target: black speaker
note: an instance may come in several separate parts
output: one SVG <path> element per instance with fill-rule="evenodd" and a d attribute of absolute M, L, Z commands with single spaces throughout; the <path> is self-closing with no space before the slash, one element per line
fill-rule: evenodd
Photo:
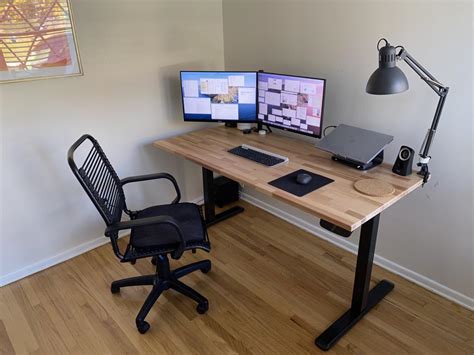
<path fill-rule="evenodd" d="M 403 176 L 411 175 L 412 171 L 412 166 L 415 153 L 413 149 L 409 147 L 405 146 L 401 146 L 398 156 L 393 166 L 392 171 L 396 174 Z"/>

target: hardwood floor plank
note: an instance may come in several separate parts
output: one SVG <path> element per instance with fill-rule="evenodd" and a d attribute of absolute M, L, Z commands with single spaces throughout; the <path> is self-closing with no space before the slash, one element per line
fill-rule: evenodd
<path fill-rule="evenodd" d="M 0 353 L 5 354 L 10 354 L 15 352 L 14 348 L 11 342 L 6 329 L 3 321 L 1 319 L 0 321 Z"/>
<path fill-rule="evenodd" d="M 39 345 L 34 333 L 29 324 L 29 323 L 35 319 L 28 319 L 25 315 L 23 310 L 13 295 L 13 289 L 19 285 L 15 284 L 0 289 L 0 316 L 3 323 L 6 334 L 3 334 L 0 338 L 8 337 L 16 353 L 27 353 L 32 352 L 38 349 Z"/>
<path fill-rule="evenodd" d="M 0 289 L 0 351 L 4 354 L 37 352 L 43 354 L 84 353 L 224 354 L 317 354 L 322 352 L 314 346 L 314 338 L 346 310 L 350 303 L 356 256 L 242 201 L 245 212 L 210 228 L 209 232 L 212 244 L 212 253 L 185 254 L 181 260 L 171 260 L 172 269 L 208 257 L 213 263 L 212 271 L 205 275 L 199 272 L 184 277 L 183 281 L 203 294 L 211 303 L 206 315 L 197 314 L 194 302 L 170 289 L 162 295 L 147 317 L 152 329 L 143 336 L 135 329 L 135 317 L 151 287 L 123 288 L 119 294 L 110 294 L 110 284 L 113 280 L 155 272 L 149 260 L 140 260 L 134 265 L 119 263 L 108 244 Z M 335 354 L 429 354 L 433 353 L 470 354 L 474 353 L 474 317 L 472 312 L 457 305 L 375 265 L 371 285 L 385 277 L 395 282 L 395 289 L 330 350 Z M 123 248 L 126 244 L 125 238 L 119 241 Z"/>

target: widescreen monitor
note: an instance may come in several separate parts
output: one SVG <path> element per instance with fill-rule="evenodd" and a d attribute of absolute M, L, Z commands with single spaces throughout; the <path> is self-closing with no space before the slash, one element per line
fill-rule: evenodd
<path fill-rule="evenodd" d="M 325 83 L 324 79 L 285 75 L 265 72 L 258 72 L 258 122 L 282 129 L 320 138 L 321 136 L 324 103 Z"/>
<path fill-rule="evenodd" d="M 181 83 L 182 97 L 184 120 L 189 121 L 226 122 L 228 121 L 243 122 L 251 123 L 256 122 L 257 116 L 257 72 L 233 72 L 181 71 L 180 75 Z"/>

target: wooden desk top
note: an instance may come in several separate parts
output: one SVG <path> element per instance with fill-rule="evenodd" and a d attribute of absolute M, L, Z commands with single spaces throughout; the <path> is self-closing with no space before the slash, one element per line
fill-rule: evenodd
<path fill-rule="evenodd" d="M 254 188 L 259 191 L 288 203 L 350 231 L 354 231 L 363 223 L 381 212 L 422 184 L 422 179 L 414 173 L 410 176 L 404 177 L 391 173 L 391 164 L 383 164 L 364 172 L 353 169 L 331 160 L 331 154 L 315 149 L 314 144 L 274 133 L 261 136 L 255 133 L 245 135 L 237 129 L 218 126 L 154 142 L 154 146 L 185 158 L 229 178 Z M 302 197 L 298 197 L 268 184 L 273 180 L 299 169 L 304 169 L 331 178 L 333 182 Z M 246 144 L 289 157 L 289 162 L 275 167 L 267 167 L 246 159 L 230 154 L 227 150 L 242 144 Z M 394 194 L 386 197 L 375 197 L 363 195 L 355 190 L 353 186 L 354 182 L 363 178 L 376 178 L 392 184 L 395 188 Z"/>

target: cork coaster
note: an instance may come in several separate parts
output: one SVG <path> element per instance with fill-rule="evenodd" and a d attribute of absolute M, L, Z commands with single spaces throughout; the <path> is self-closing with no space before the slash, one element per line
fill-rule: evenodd
<path fill-rule="evenodd" d="M 362 179 L 354 182 L 354 188 L 361 193 L 371 196 L 380 197 L 391 195 L 396 189 L 389 183 L 376 179 Z"/>

